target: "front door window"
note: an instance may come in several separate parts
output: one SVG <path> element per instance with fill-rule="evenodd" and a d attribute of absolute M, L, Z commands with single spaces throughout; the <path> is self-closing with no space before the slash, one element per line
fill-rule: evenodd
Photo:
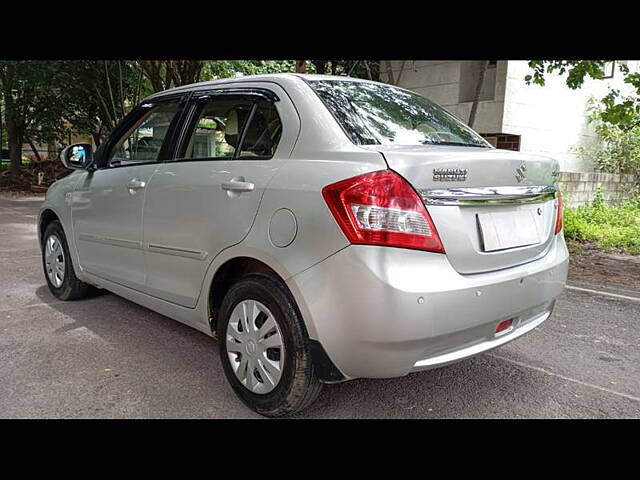
<path fill-rule="evenodd" d="M 177 103 L 168 103 L 151 109 L 143 115 L 118 142 L 113 149 L 111 156 L 107 163 L 109 167 L 143 163 L 155 162 L 159 161 L 162 147 L 167 135 L 169 128 L 180 108 Z"/>

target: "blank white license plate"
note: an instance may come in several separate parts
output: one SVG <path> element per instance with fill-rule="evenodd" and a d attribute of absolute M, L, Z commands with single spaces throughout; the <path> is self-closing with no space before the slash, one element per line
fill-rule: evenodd
<path fill-rule="evenodd" d="M 535 210 L 516 210 L 518 211 L 483 213 L 477 214 L 480 231 L 484 247 L 484 251 L 493 251 L 519 247 L 540 243 L 541 239 L 541 226 Z"/>

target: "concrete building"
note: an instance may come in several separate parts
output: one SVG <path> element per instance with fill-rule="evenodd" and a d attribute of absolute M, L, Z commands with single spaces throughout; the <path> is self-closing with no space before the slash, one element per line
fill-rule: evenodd
<path fill-rule="evenodd" d="M 595 142 L 595 134 L 586 117 L 587 103 L 590 97 L 598 99 L 606 95 L 610 86 L 630 93 L 629 86 L 623 83 L 623 77 L 616 62 L 609 62 L 606 67 L 608 78 L 601 80 L 587 79 L 581 89 L 571 90 L 565 83 L 566 77 L 555 74 L 546 75 L 546 86 L 527 85 L 523 77 L 532 72 L 525 61 L 499 61 L 491 61 L 484 80 L 475 121 L 473 128 L 487 138 L 494 146 L 552 156 L 560 162 L 562 171 L 593 171 L 593 166 L 589 160 L 581 159 L 572 151 L 575 146 Z M 468 121 L 479 74 L 483 61 L 391 61 L 394 80 L 400 75 L 399 86 L 416 91 L 444 107 L 464 122 Z M 639 71 L 640 61 L 627 61 L 627 65 L 631 71 Z M 383 62 L 381 80 L 389 81 Z"/>

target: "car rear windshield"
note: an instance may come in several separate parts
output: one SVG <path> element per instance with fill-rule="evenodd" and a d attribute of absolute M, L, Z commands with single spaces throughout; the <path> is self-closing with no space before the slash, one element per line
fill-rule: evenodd
<path fill-rule="evenodd" d="M 385 145 L 419 145 L 424 144 L 455 145 L 490 148 L 490 144 L 479 135 L 445 110 L 422 96 L 406 90 L 381 84 L 351 81 L 319 80 L 307 82 L 319 96 L 354 143 L 362 145 L 380 144 Z"/>

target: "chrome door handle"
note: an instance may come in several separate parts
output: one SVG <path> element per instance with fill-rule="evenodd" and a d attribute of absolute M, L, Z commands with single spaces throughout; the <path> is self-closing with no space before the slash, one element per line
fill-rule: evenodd
<path fill-rule="evenodd" d="M 229 182 L 222 183 L 222 189 L 226 191 L 237 192 L 249 192 L 254 190 L 255 186 L 252 182 L 246 182 L 243 177 L 232 178 Z"/>
<path fill-rule="evenodd" d="M 142 189 L 146 187 L 146 182 L 143 181 L 138 178 L 133 178 L 135 179 L 130 180 L 127 186 L 131 194 L 135 194 L 138 189 Z"/>

